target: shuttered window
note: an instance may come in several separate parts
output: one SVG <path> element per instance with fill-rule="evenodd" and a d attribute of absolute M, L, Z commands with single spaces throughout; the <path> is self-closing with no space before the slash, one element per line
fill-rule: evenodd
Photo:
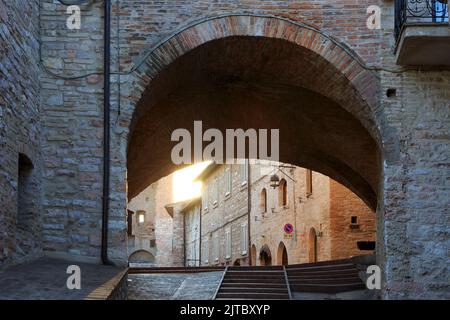
<path fill-rule="evenodd" d="M 226 171 L 225 172 L 225 196 L 227 196 L 231 195 L 232 183 L 232 172 L 230 167 L 227 167 Z"/>
<path fill-rule="evenodd" d="M 244 185 L 248 182 L 248 159 L 245 159 L 244 163 L 239 166 L 241 166 L 240 168 L 241 184 Z"/>
<path fill-rule="evenodd" d="M 243 223 L 242 225 L 241 223 L 241 254 L 243 255 L 247 255 L 248 249 L 248 227 L 247 223 Z"/>
<path fill-rule="evenodd" d="M 231 259 L 232 251 L 232 242 L 231 233 L 231 229 L 227 229 L 225 232 L 225 258 L 227 259 Z"/>
<path fill-rule="evenodd" d="M 213 242 L 213 252 L 214 262 L 219 262 L 219 236 L 217 233 L 214 235 Z"/>
<path fill-rule="evenodd" d="M 202 255 L 203 253 L 203 260 L 205 264 L 209 264 L 209 240 L 207 237 L 204 241 L 204 249 Z"/>

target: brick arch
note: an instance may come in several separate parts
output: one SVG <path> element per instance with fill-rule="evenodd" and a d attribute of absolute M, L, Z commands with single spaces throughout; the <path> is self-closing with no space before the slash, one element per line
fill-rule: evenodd
<path fill-rule="evenodd" d="M 381 123 L 384 119 L 375 119 L 375 115 L 380 112 L 378 95 L 379 83 L 375 74 L 364 67 L 364 63 L 355 52 L 339 41 L 315 28 L 306 24 L 280 17 L 260 15 L 241 14 L 243 15 L 228 15 L 209 18 L 189 25 L 166 38 L 151 49 L 144 55 L 143 64 L 136 70 L 134 83 L 130 98 L 137 103 L 152 80 L 156 78 L 163 70 L 177 59 L 192 50 L 208 42 L 223 38 L 240 36 L 263 37 L 285 40 L 307 49 L 321 57 L 331 65 L 335 67 L 337 72 L 343 76 L 357 93 L 363 102 L 357 110 L 345 105 L 349 110 L 356 115 L 372 135 L 377 142 L 382 142 L 380 132 L 382 128 Z M 337 96 L 343 95 L 343 91 L 331 92 L 324 88 L 321 93 L 332 98 L 338 102 L 349 102 Z M 134 114 L 139 115 L 141 110 L 137 109 Z"/>
<path fill-rule="evenodd" d="M 304 68 L 301 73 L 289 75 L 290 84 L 318 94 L 326 98 L 324 103 L 334 103 L 344 109 L 355 118 L 370 135 L 378 149 L 373 161 L 379 165 L 383 147 L 387 142 L 383 140 L 384 135 L 384 115 L 378 101 L 379 81 L 373 72 L 367 70 L 356 54 L 333 38 L 305 24 L 278 17 L 254 15 L 228 15 L 203 20 L 192 24 L 170 36 L 153 48 L 144 57 L 143 62 L 135 72 L 130 98 L 136 105 L 130 117 L 130 133 L 128 149 L 129 181 L 129 197 L 135 196 L 148 184 L 169 173 L 172 169 L 162 170 L 144 182 L 136 183 L 137 170 L 132 164 L 137 156 L 130 150 L 133 144 L 133 136 L 139 122 L 152 107 L 156 101 L 171 94 L 166 88 L 169 82 L 175 87 L 180 85 L 181 80 L 169 79 L 169 74 L 181 60 L 212 44 L 230 39 L 248 39 L 252 38 L 272 40 L 297 48 L 312 62 L 313 68 Z M 347 186 L 373 208 L 376 207 L 379 178 L 366 179 L 354 168 L 337 159 L 331 154 L 322 155 L 318 150 L 310 153 L 311 159 L 294 164 L 305 166 L 328 175 Z M 309 165 L 320 158 L 323 164 L 316 167 Z M 347 172 L 354 176 L 350 179 L 341 174 Z M 158 171 L 155 167 L 151 168 L 147 166 L 147 170 Z M 183 72 L 173 72 L 172 76 L 181 74 Z M 160 130 L 154 126 L 153 130 Z M 320 74 L 316 73 L 320 69 Z"/>

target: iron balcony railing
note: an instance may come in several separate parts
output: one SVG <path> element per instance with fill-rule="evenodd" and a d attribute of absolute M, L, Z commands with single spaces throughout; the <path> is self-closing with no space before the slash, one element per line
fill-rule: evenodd
<path fill-rule="evenodd" d="M 395 33 L 397 38 L 400 36 L 403 26 L 408 24 L 412 24 L 416 25 L 420 24 L 441 23 L 448 23 L 449 19 L 448 8 L 448 0 L 396 0 L 395 5 Z"/>

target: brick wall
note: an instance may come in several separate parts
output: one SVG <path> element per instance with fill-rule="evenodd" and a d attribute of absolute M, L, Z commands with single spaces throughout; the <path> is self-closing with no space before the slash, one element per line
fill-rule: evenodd
<path fill-rule="evenodd" d="M 329 192 L 330 196 L 330 226 L 331 248 L 331 259 L 341 259 L 359 255 L 372 254 L 373 251 L 360 250 L 357 245 L 357 241 L 376 241 L 376 215 L 362 200 L 357 197 L 349 190 L 330 178 L 330 188 Z M 351 220 L 352 216 L 357 217 L 357 223 L 352 225 Z"/>
<path fill-rule="evenodd" d="M 41 254 L 41 235 L 42 221 L 40 176 L 42 167 L 40 146 L 41 120 L 39 104 L 40 95 L 39 76 L 39 26 L 37 1 L 13 0 L 0 0 L 0 163 L 0 269 L 14 263 L 21 262 Z M 19 163 L 22 164 L 19 177 Z"/>

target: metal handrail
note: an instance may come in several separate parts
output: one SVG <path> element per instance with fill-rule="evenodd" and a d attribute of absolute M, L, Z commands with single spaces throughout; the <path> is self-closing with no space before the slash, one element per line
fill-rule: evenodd
<path fill-rule="evenodd" d="M 292 295 L 290 287 L 290 283 L 289 282 L 287 273 L 286 268 L 283 264 L 283 270 L 285 278 L 286 285 L 288 290 L 289 298 L 291 301 L 292 299 Z"/>
<path fill-rule="evenodd" d="M 226 266 L 220 281 L 217 287 L 213 297 L 213 300 L 216 300 L 217 295 L 223 282 L 223 281 L 228 269 L 228 266 Z"/>

